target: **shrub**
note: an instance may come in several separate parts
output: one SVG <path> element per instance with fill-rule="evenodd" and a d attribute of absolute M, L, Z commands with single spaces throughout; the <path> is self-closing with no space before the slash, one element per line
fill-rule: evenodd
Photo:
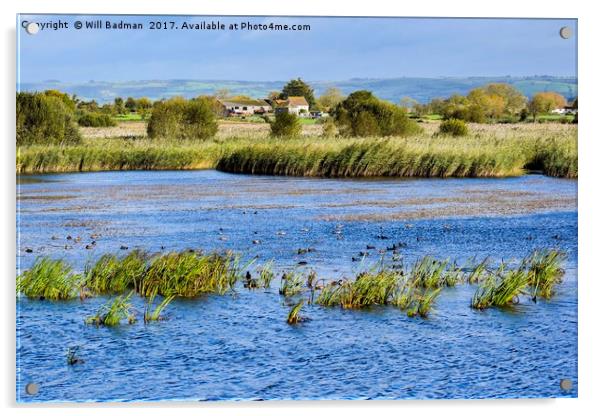
<path fill-rule="evenodd" d="M 85 127 L 110 127 L 118 125 L 111 116 L 107 114 L 95 112 L 85 112 L 78 118 L 78 125 Z"/>
<path fill-rule="evenodd" d="M 272 137 L 286 137 L 290 138 L 299 137 L 302 131 L 302 127 L 297 116 L 294 114 L 283 112 L 275 114 L 275 121 L 270 122 L 271 132 Z"/>
<path fill-rule="evenodd" d="M 468 128 L 466 124 L 463 120 L 453 119 L 442 121 L 439 127 L 439 133 L 442 134 L 456 136 L 466 136 L 468 133 Z"/>
<path fill-rule="evenodd" d="M 409 118 L 405 110 L 388 102 L 379 100 L 370 91 L 356 91 L 348 96 L 348 97 L 336 106 L 334 113 L 335 121 L 340 131 L 343 135 L 364 137 L 367 136 L 405 136 L 419 133 L 421 129 L 417 123 Z"/>
<path fill-rule="evenodd" d="M 156 138 L 160 137 L 165 138 L 182 140 L 183 139 L 203 140 L 213 138 L 217 132 L 218 127 L 212 104 L 204 97 L 188 100 L 180 97 L 176 97 L 166 101 L 157 103 L 153 109 L 147 128 L 147 133 L 150 138 Z"/>
<path fill-rule="evenodd" d="M 337 136 L 337 129 L 335 124 L 333 120 L 329 116 L 323 123 L 323 128 L 322 137 L 327 138 L 333 138 Z"/>
<path fill-rule="evenodd" d="M 16 100 L 16 141 L 18 146 L 33 144 L 66 144 L 79 143 L 81 139 L 74 117 L 73 111 L 59 97 L 40 93 L 24 93 L 17 93 Z"/>

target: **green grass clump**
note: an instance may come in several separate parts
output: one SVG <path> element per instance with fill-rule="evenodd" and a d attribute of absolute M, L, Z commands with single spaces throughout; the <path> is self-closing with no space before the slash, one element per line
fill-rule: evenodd
<path fill-rule="evenodd" d="M 258 281 L 259 286 L 265 289 L 269 289 L 271 285 L 272 280 L 274 279 L 275 275 L 273 271 L 273 261 L 269 261 L 262 266 L 259 270 L 259 274 Z"/>
<path fill-rule="evenodd" d="M 281 284 L 279 290 L 279 294 L 287 297 L 297 295 L 305 290 L 305 280 L 302 274 L 295 272 L 287 272 L 289 273 L 284 273 L 281 279 Z"/>
<path fill-rule="evenodd" d="M 287 319 L 287 324 L 292 325 L 299 323 L 302 319 L 303 318 L 299 316 L 299 314 L 302 308 L 306 301 L 303 299 L 299 301 L 294 305 L 293 305 L 289 312 Z"/>
<path fill-rule="evenodd" d="M 436 288 L 444 286 L 452 286 L 456 284 L 455 278 L 455 274 L 448 276 L 447 268 L 449 263 L 447 260 L 443 261 L 437 260 L 430 256 L 425 256 L 415 263 L 410 272 L 410 278 L 414 284 L 416 286 L 424 288 Z"/>
<path fill-rule="evenodd" d="M 149 322 L 164 320 L 165 318 L 162 314 L 165 309 L 173 300 L 176 296 L 169 296 L 164 298 L 158 305 L 153 308 L 155 298 L 155 294 L 149 297 L 144 313 L 144 323 L 151 323 Z"/>
<path fill-rule="evenodd" d="M 146 261 L 145 254 L 140 251 L 134 250 L 126 256 L 120 259 L 116 255 L 108 254 L 103 255 L 92 267 L 88 266 L 85 274 L 84 286 L 88 289 L 97 294 L 113 293 L 121 293 L 128 289 L 136 289 L 142 278 L 145 272 L 146 266 Z"/>
<path fill-rule="evenodd" d="M 493 306 L 504 307 L 518 302 L 519 295 L 523 294 L 525 289 L 529 283 L 529 276 L 524 266 L 524 261 L 520 268 L 513 270 L 505 270 L 505 265 L 503 264 L 499 267 L 495 274 L 484 281 L 474 294 L 471 304 L 474 309 L 485 309 Z"/>
<path fill-rule="evenodd" d="M 412 317 L 419 316 L 423 318 L 427 318 L 437 297 L 438 297 L 441 292 L 442 288 L 432 289 L 433 290 L 426 289 L 419 293 L 415 293 L 407 308 L 407 313 L 408 317 Z"/>
<path fill-rule="evenodd" d="M 470 272 L 467 277 L 467 281 L 469 284 L 473 284 L 481 282 L 484 279 L 488 272 L 488 267 L 491 260 L 487 257 L 480 262 L 475 265 Z M 475 262 L 474 257 L 470 262 Z"/>
<path fill-rule="evenodd" d="M 355 280 L 344 280 L 340 282 L 332 282 L 324 287 L 316 300 L 317 303 L 323 306 L 340 306 L 343 308 L 362 308 L 374 305 L 385 305 L 391 303 L 397 287 L 400 276 L 397 272 L 385 271 L 384 270 L 375 273 L 363 272 L 357 275 Z"/>
<path fill-rule="evenodd" d="M 139 293 L 144 296 L 150 296 L 157 294 L 167 297 L 172 295 L 184 297 L 193 297 L 206 293 L 217 293 L 222 294 L 233 287 L 238 278 L 238 272 L 235 259 L 230 256 L 224 256 L 216 254 L 204 255 L 194 252 L 185 251 L 177 253 L 170 253 L 158 256 L 153 259 L 145 272 L 139 287 Z"/>
<path fill-rule="evenodd" d="M 564 271 L 561 267 L 561 262 L 565 259 L 566 255 L 561 251 L 552 249 L 550 250 L 535 251 L 527 260 L 529 284 L 532 289 L 532 297 L 535 301 L 538 296 L 549 300 L 554 294 L 556 285 L 560 283 Z"/>
<path fill-rule="evenodd" d="M 29 298 L 45 299 L 50 300 L 67 300 L 77 298 L 80 286 L 81 276 L 72 272 L 72 267 L 62 260 L 55 260 L 45 257 L 37 259 L 35 263 L 32 267 L 17 277 L 16 290 Z"/>
<path fill-rule="evenodd" d="M 136 322 L 136 319 L 132 309 L 132 304 L 129 302 L 131 297 L 134 292 L 133 291 L 126 295 L 119 296 L 103 305 L 96 314 L 85 319 L 85 323 L 88 324 L 100 326 L 115 326 L 120 324 L 122 320 L 126 319 L 131 324 Z"/>

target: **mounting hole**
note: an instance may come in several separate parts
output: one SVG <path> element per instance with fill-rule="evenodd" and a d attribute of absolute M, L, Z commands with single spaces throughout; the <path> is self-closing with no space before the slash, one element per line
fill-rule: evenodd
<path fill-rule="evenodd" d="M 571 380 L 569 379 L 561 379 L 560 384 L 560 388 L 565 391 L 568 391 L 572 389 L 573 384 Z"/>
<path fill-rule="evenodd" d="M 25 386 L 25 390 L 28 395 L 36 395 L 39 391 L 39 385 L 36 383 L 29 383 Z"/>
<path fill-rule="evenodd" d="M 31 35 L 34 35 L 38 33 L 40 29 L 38 24 L 34 22 L 29 22 L 26 26 L 26 32 Z"/>
<path fill-rule="evenodd" d="M 559 32 L 561 38 L 564 39 L 569 39 L 572 35 L 572 31 L 570 27 L 565 26 L 561 28 Z"/>

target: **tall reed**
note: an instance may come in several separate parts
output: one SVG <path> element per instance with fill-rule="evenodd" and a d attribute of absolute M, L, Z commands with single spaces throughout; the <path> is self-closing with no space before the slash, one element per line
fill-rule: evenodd
<path fill-rule="evenodd" d="M 76 298 L 81 284 L 81 275 L 73 273 L 71 266 L 62 260 L 55 260 L 45 257 L 43 258 L 38 258 L 32 267 L 21 274 L 17 279 L 16 286 L 17 294 L 21 293 L 29 298 L 36 298 L 42 300 L 46 299 L 51 300 L 67 300 Z"/>

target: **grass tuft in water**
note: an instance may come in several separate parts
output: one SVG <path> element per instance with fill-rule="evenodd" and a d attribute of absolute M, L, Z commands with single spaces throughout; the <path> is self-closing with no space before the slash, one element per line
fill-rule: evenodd
<path fill-rule="evenodd" d="M 105 254 L 92 266 L 86 266 L 84 286 L 94 293 L 100 294 L 113 293 L 121 293 L 129 289 L 137 289 L 144 274 L 146 269 L 146 255 L 140 251 L 136 250 L 121 259 L 114 255 L 110 254 Z"/>
<path fill-rule="evenodd" d="M 548 300 L 554 295 L 556 285 L 560 283 L 564 270 L 560 267 L 562 261 L 567 257 L 564 252 L 553 249 L 548 250 L 536 251 L 527 258 L 529 284 L 532 290 L 531 292 L 532 298 L 535 302 L 538 296 Z"/>
<path fill-rule="evenodd" d="M 152 259 L 140 283 L 139 293 L 144 296 L 149 296 L 156 294 L 167 297 L 172 295 L 184 297 L 193 297 L 206 293 L 216 293 L 223 294 L 233 287 L 234 282 L 238 279 L 238 272 L 237 263 L 234 258 L 229 255 L 220 255 L 216 254 L 204 255 L 195 252 L 185 251 L 177 253 L 170 253 L 158 256 Z"/>
<path fill-rule="evenodd" d="M 297 324 L 303 320 L 303 318 L 299 316 L 299 314 L 302 309 L 302 308 L 306 301 L 303 299 L 299 301 L 294 305 L 293 305 L 289 312 L 287 319 L 287 324 L 292 325 Z"/>
<path fill-rule="evenodd" d="M 305 289 L 305 281 L 304 277 L 301 273 L 293 272 L 287 272 L 282 275 L 281 280 L 281 284 L 279 290 L 279 294 L 288 297 L 296 295 L 303 292 Z"/>
<path fill-rule="evenodd" d="M 135 292 L 131 291 L 128 295 L 123 295 L 116 297 L 113 301 L 109 300 L 106 304 L 102 305 L 98 312 L 94 315 L 86 318 L 84 323 L 99 326 L 115 326 L 120 324 L 122 320 L 127 319 L 128 323 L 132 324 L 136 322 L 136 319 L 132 309 L 132 305 L 130 302 L 131 295 Z"/>
<path fill-rule="evenodd" d="M 21 293 L 29 298 L 34 298 L 42 300 L 67 300 L 76 298 L 78 296 L 81 279 L 80 275 L 73 273 L 72 268 L 64 260 L 55 260 L 46 257 L 37 259 L 32 267 L 17 277 L 16 287 L 17 293 Z"/>
<path fill-rule="evenodd" d="M 153 295 L 149 297 L 144 313 L 144 323 L 146 324 L 151 322 L 164 320 L 166 319 L 162 314 L 165 309 L 173 300 L 176 296 L 169 296 L 164 298 L 158 305 L 154 307 L 154 302 L 156 295 Z"/>
<path fill-rule="evenodd" d="M 503 264 L 498 268 L 494 275 L 486 279 L 477 290 L 473 296 L 471 306 L 476 309 L 485 309 L 493 306 L 500 307 L 504 307 L 519 302 L 519 295 L 523 294 L 525 289 L 529 283 L 529 276 L 525 268 L 525 260 L 520 267 L 514 270 L 505 270 L 505 265 Z"/>

